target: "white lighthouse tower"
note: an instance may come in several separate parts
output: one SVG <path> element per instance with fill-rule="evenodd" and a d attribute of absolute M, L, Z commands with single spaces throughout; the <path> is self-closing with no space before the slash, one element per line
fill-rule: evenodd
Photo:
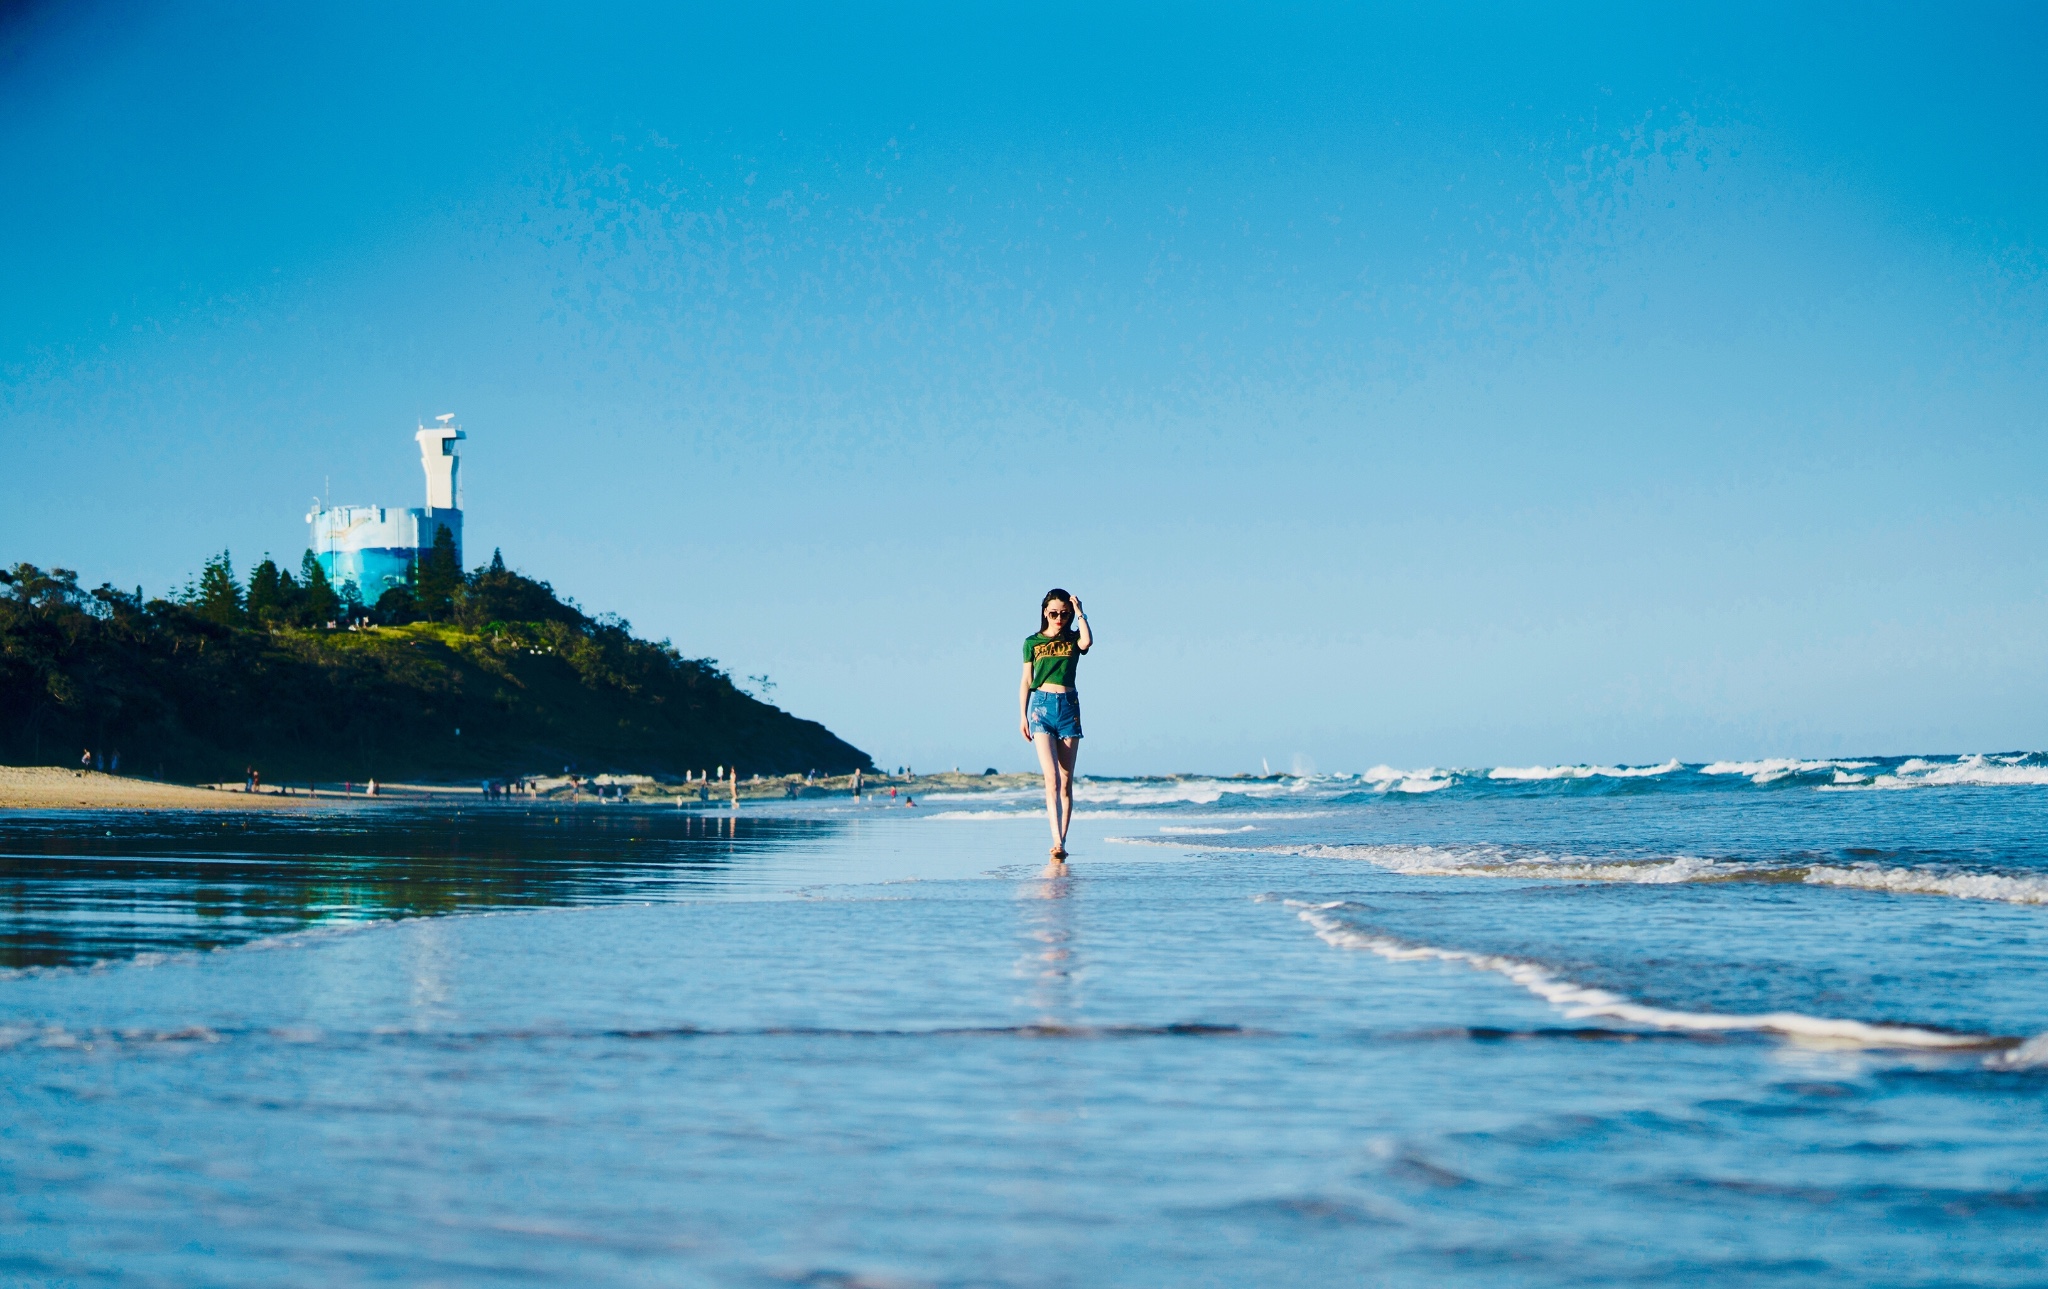
<path fill-rule="evenodd" d="M 464 431 L 451 425 L 453 413 L 436 417 L 437 425 L 431 428 L 421 425 L 415 437 L 420 446 L 426 481 L 426 503 L 429 510 L 459 510 L 459 458 L 454 451 L 454 443 L 467 439 Z"/>
<path fill-rule="evenodd" d="M 454 543 L 457 567 L 462 567 L 462 517 L 459 472 L 460 459 L 455 452 L 455 442 L 466 440 L 466 434 L 452 423 L 451 413 L 438 416 L 434 427 L 420 426 L 416 435 L 426 480 L 426 508 L 418 524 L 419 546 L 423 551 L 431 548 L 438 528 L 447 528 Z"/>

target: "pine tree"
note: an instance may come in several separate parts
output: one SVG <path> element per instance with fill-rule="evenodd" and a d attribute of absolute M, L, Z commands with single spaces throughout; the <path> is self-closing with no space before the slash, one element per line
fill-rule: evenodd
<path fill-rule="evenodd" d="M 236 580 L 228 550 L 206 561 L 196 587 L 190 594 L 188 603 L 201 617 L 225 626 L 241 625 L 246 618 L 241 588 Z"/>
<path fill-rule="evenodd" d="M 451 619 L 454 611 L 454 597 L 462 582 L 462 574 L 457 559 L 452 532 L 446 525 L 437 525 L 432 548 L 418 562 L 415 575 L 414 594 L 419 614 L 430 621 L 443 622 Z"/>
<path fill-rule="evenodd" d="M 301 567 L 302 588 L 299 594 L 297 621 L 303 626 L 321 627 L 338 617 L 341 602 L 329 582 L 324 569 L 310 549 L 303 556 Z"/>
<path fill-rule="evenodd" d="M 282 591 L 281 572 L 267 553 L 251 573 L 246 599 L 246 610 L 249 617 L 255 624 L 267 626 L 283 619 L 286 607 Z"/>
<path fill-rule="evenodd" d="M 572 603 L 564 603 L 547 583 L 528 578 L 507 568 L 500 553 L 496 551 L 490 564 L 478 568 L 466 579 L 456 598 L 455 621 L 473 628 L 489 628 L 493 623 L 530 622 L 560 622 L 580 627 L 589 621 Z"/>

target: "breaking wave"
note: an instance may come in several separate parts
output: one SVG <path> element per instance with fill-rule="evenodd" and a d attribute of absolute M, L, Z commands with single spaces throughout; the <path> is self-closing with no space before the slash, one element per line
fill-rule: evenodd
<path fill-rule="evenodd" d="M 1365 771 L 1359 778 L 1379 792 L 1425 793 L 1438 791 L 1452 786 L 1456 776 L 1454 771 L 1441 771 L 1435 768 L 1416 770 L 1401 770 L 1382 764 Z"/>
<path fill-rule="evenodd" d="M 1810 775 L 1823 772 L 1838 772 L 1869 768 L 1875 762 L 1839 760 L 1802 760 L 1790 758 L 1770 758 L 1750 761 L 1717 761 L 1701 766 L 1699 774 L 1710 776 L 1745 776 L 1758 785 L 1771 783 L 1788 777 Z"/>
<path fill-rule="evenodd" d="M 1542 781 L 1566 779 L 1605 778 L 1641 778 L 1658 777 L 1679 772 L 1684 768 L 1680 761 L 1674 759 L 1659 765 L 1639 767 L 1579 765 L 1520 767 L 1497 767 L 1489 771 L 1486 778 L 1498 781 Z"/>
<path fill-rule="evenodd" d="M 1797 759 L 1778 758 L 1744 761 L 1715 761 L 1699 767 L 1699 776 L 1741 776 L 1758 785 L 1767 785 L 1786 780 L 1808 780 L 1825 775 L 1828 781 L 1813 785 L 1821 791 L 1883 790 L 1946 786 L 2048 786 L 2048 759 L 2037 753 L 1996 754 L 1968 754 L 1951 760 L 1934 758 Z"/>
<path fill-rule="evenodd" d="M 1629 883 L 1651 885 L 1743 882 L 1796 884 L 2029 905 L 2048 905 L 2048 877 L 1907 866 L 1800 864 L 1674 856 L 1630 860 L 1520 853 L 1493 846 L 1457 847 L 1377 844 L 1323 845 L 1241 848 L 1250 851 L 1306 858 L 1356 860 L 1409 876 L 1496 878 Z"/>
<path fill-rule="evenodd" d="M 1387 870 L 1417 876 L 1471 876 L 1669 884 L 1731 879 L 1763 871 L 1759 865 L 1684 856 L 1634 861 L 1514 853 L 1499 847 L 1439 847 L 1427 845 L 1309 845 L 1285 848 L 1263 848 L 1269 853 L 1284 853 L 1306 858 L 1328 858 L 1365 861 Z"/>
<path fill-rule="evenodd" d="M 2048 904 L 2048 878 L 1859 865 L 1847 867 L 1813 866 L 1806 869 L 1802 880 L 1808 884 L 1900 893 L 1941 895 L 1957 898 L 2031 905 Z"/>
<path fill-rule="evenodd" d="M 1914 758 L 1902 762 L 1892 776 L 1878 776 L 1874 783 L 1890 777 L 1902 783 L 1924 785 L 2031 786 L 2048 785 L 2048 765 L 2027 763 L 2019 758 L 1990 758 L 1980 754 L 1940 763 Z"/>
<path fill-rule="evenodd" d="M 1434 961 L 1462 963 L 1475 969 L 1500 974 L 1573 1019 L 1598 1017 L 1660 1029 L 1700 1032 L 1757 1032 L 1871 1048 L 1998 1052 L 2000 1066 L 2011 1068 L 2016 1057 L 2038 1044 L 2048 1047 L 2041 1038 L 2026 1041 L 2006 1036 L 1951 1033 L 1917 1026 L 1883 1024 L 1789 1012 L 1745 1014 L 1694 1012 L 1640 1003 L 1613 992 L 1568 981 L 1540 964 L 1509 957 L 1427 945 L 1351 926 L 1331 912 L 1346 906 L 1341 902 L 1313 904 L 1285 901 L 1325 942 L 1337 948 L 1370 952 L 1392 961 Z"/>
<path fill-rule="evenodd" d="M 2048 753 L 1967 754 L 1957 757 L 1767 758 L 1690 763 L 1675 759 L 1644 765 L 1583 763 L 1470 768 L 1374 766 L 1361 772 L 1250 776 L 1167 775 L 1120 778 L 1079 776 L 1074 790 L 1077 807 L 1102 817 L 1125 811 L 1152 812 L 1195 808 L 1270 813 L 1278 810 L 1338 806 L 1366 797 L 1425 796 L 1449 792 L 1455 797 L 1492 794 L 1729 792 L 1757 787 L 1835 792 L 1954 787 L 2016 788 L 2048 785 Z M 920 799 L 940 818 L 1003 818 L 1040 809 L 1040 791 L 1035 788 L 984 792 L 934 791 Z"/>

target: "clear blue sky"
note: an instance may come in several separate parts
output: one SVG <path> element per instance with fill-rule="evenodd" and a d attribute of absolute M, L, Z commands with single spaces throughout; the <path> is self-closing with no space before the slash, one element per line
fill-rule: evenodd
<path fill-rule="evenodd" d="M 776 699 L 896 765 L 1023 768 L 1014 719 L 1018 645 L 1052 583 L 1084 595 L 1102 642 L 1085 667 L 1085 771 L 1284 769 L 1991 749 L 2048 746 L 2048 559 L 2041 488 L 2048 385 L 2048 9 L 1718 6 L 1661 19 L 1636 6 L 1471 8 L 1450 14 L 1263 6 L 780 7 L 434 5 L 74 4 L 0 10 L 0 554 L 163 592 L 219 549 L 297 559 L 307 499 L 418 505 L 417 420 L 453 410 L 466 427 L 467 541 L 740 675 L 771 675 Z"/>

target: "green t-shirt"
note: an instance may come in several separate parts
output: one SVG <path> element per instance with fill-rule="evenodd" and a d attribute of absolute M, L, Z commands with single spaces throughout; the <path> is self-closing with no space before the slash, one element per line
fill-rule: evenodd
<path fill-rule="evenodd" d="M 1072 692 L 1075 688 L 1075 673 L 1081 652 L 1077 632 L 1063 631 L 1057 635 L 1034 634 L 1025 640 L 1022 659 L 1032 667 L 1031 689 L 1036 690 L 1047 684 L 1057 684 Z"/>

